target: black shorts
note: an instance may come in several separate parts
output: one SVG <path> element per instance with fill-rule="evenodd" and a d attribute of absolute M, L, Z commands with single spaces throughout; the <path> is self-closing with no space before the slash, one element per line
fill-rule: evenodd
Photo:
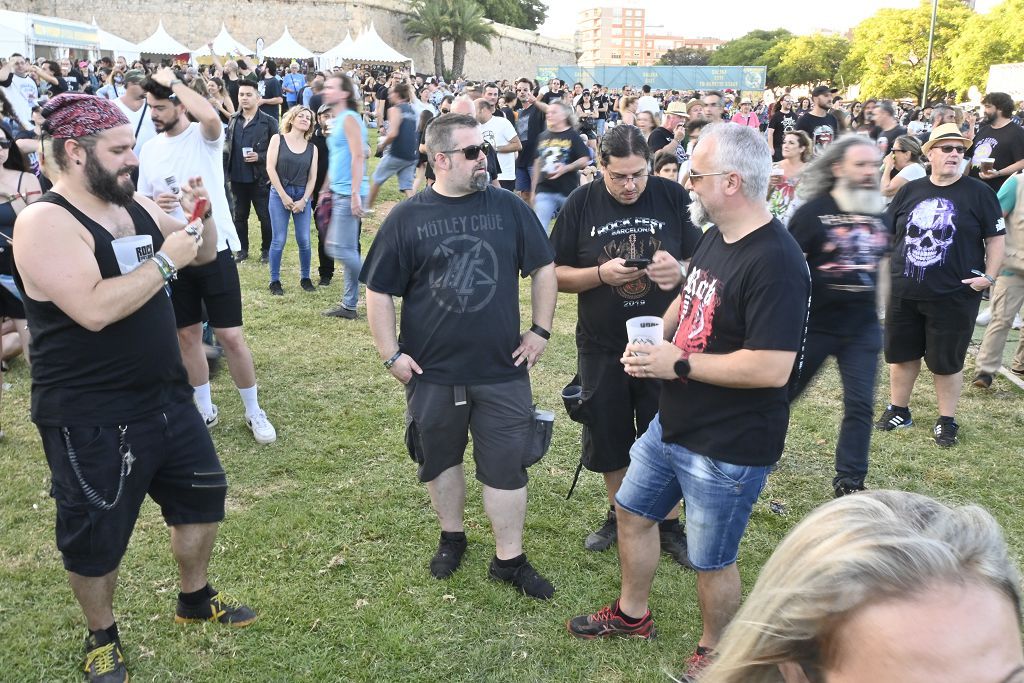
<path fill-rule="evenodd" d="M 469 433 L 473 435 L 473 451 L 477 480 L 493 489 L 514 490 L 527 486 L 526 464 L 530 459 L 534 430 L 534 420 L 530 382 L 528 376 L 497 384 L 465 385 L 465 405 L 455 405 L 456 387 L 425 382 L 414 376 L 405 388 L 407 400 L 406 427 L 406 443 L 410 456 L 418 465 L 418 475 L 421 482 L 430 482 L 448 469 L 462 463 Z"/>
<path fill-rule="evenodd" d="M 499 179 L 499 184 L 501 188 L 510 191 L 515 191 L 515 186 L 516 182 L 514 179 L 510 180 L 503 180 Z"/>
<path fill-rule="evenodd" d="M 891 295 L 886 312 L 884 342 L 884 355 L 887 363 L 905 363 L 923 358 L 929 370 L 936 375 L 954 375 L 963 369 L 967 350 L 972 337 L 981 299 L 980 294 L 925 301 L 906 299 Z"/>
<path fill-rule="evenodd" d="M 183 268 L 172 285 L 172 300 L 178 329 L 185 328 L 203 321 L 203 304 L 205 303 L 210 327 L 221 329 L 242 326 L 242 302 L 237 266 L 229 248 L 217 253 L 217 258 L 208 264 Z"/>
<path fill-rule="evenodd" d="M 617 354 L 580 352 L 578 356 L 578 371 L 584 396 L 587 396 L 588 423 L 583 426 L 582 459 L 584 467 L 593 472 L 606 473 L 626 468 L 630 463 L 629 451 L 636 439 L 644 433 L 658 411 L 661 385 L 659 380 L 634 378 L 626 374 Z"/>
<path fill-rule="evenodd" d="M 52 477 L 51 496 L 56 500 L 56 539 L 66 570 L 85 576 L 103 576 L 116 568 L 125 552 L 142 503 L 147 493 L 158 504 L 168 525 L 215 523 L 224 519 L 227 480 L 206 426 L 193 402 L 189 400 L 171 405 L 165 411 L 126 425 L 125 438 L 135 459 L 124 481 L 121 497 L 112 509 L 104 510 L 98 503 L 113 503 L 121 482 L 120 428 L 116 426 L 67 428 L 38 426 Z M 79 472 L 75 472 L 69 453 L 66 438 L 70 441 Z M 94 493 L 89 497 L 83 488 L 82 480 Z"/>
<path fill-rule="evenodd" d="M 26 319 L 26 315 L 24 307 L 21 301 L 3 286 L 0 286 L 0 319 L 4 318 L 19 319 Z"/>

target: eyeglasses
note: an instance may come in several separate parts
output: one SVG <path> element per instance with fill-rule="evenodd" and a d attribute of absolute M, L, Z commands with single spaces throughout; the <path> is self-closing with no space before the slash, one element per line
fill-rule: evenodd
<path fill-rule="evenodd" d="M 625 186 L 631 183 L 635 185 L 644 181 L 649 177 L 649 173 L 640 173 L 632 175 L 623 175 L 611 172 L 607 172 L 607 176 L 609 180 L 616 184 Z"/>
<path fill-rule="evenodd" d="M 937 145 L 932 148 L 937 149 L 946 154 L 950 154 L 955 153 L 963 155 L 967 149 L 963 146 L 953 145 L 943 145 L 939 146 Z"/>
<path fill-rule="evenodd" d="M 690 179 L 697 179 L 712 176 L 716 176 L 725 175 L 729 172 L 720 172 L 698 173 L 691 171 L 687 174 Z"/>
<path fill-rule="evenodd" d="M 0 149 L 9 149 L 12 145 L 12 141 L 9 139 L 0 139 Z"/>
<path fill-rule="evenodd" d="M 440 112 L 441 114 L 445 114 L 450 113 L 450 109 L 441 109 Z"/>
<path fill-rule="evenodd" d="M 893 153 L 900 153 L 907 152 L 910 150 L 906 150 L 894 148 L 890 151 Z"/>
<path fill-rule="evenodd" d="M 482 151 L 485 155 L 489 154 L 492 148 L 490 144 L 485 142 L 481 145 L 471 145 L 461 149 L 449 150 L 443 150 L 439 153 L 448 154 L 453 154 L 457 152 L 463 153 L 466 159 L 466 160 L 473 161 L 477 159 Z"/>

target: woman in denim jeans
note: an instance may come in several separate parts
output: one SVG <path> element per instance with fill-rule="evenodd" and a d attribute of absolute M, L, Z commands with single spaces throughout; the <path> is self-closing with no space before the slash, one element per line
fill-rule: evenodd
<path fill-rule="evenodd" d="M 267 155 L 267 170 L 272 189 L 268 199 L 272 228 L 272 239 L 269 252 L 270 270 L 270 293 L 283 296 L 284 290 L 280 281 L 280 268 L 284 246 L 287 238 L 289 219 L 293 217 L 300 259 L 300 286 L 307 292 L 316 291 L 310 279 L 311 250 L 310 241 L 311 208 L 310 201 L 315 185 L 318 149 L 309 141 L 313 131 L 313 113 L 307 108 L 298 105 L 287 112 L 281 123 L 281 133 L 271 138 Z"/>
<path fill-rule="evenodd" d="M 367 129 L 359 112 L 359 102 L 352 79 L 336 72 L 326 79 L 322 95 L 325 103 L 331 105 L 335 115 L 328 138 L 330 187 L 333 197 L 331 220 L 325 250 L 328 255 L 341 262 L 344 272 L 344 289 L 340 306 L 325 312 L 326 316 L 355 319 L 359 292 L 358 278 L 362 264 L 359 249 L 360 227 L 369 188 L 366 169 L 369 150 Z"/>

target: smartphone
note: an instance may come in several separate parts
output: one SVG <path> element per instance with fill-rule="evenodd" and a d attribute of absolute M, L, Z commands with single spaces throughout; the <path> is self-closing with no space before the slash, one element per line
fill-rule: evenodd
<path fill-rule="evenodd" d="M 641 268 L 645 268 L 650 265 L 652 259 L 644 258 L 639 259 L 632 259 L 624 261 L 624 267 Z"/>
<path fill-rule="evenodd" d="M 202 197 L 196 199 L 195 205 L 189 221 L 190 223 L 202 218 L 202 217 L 206 212 L 208 204 L 208 200 Z"/>

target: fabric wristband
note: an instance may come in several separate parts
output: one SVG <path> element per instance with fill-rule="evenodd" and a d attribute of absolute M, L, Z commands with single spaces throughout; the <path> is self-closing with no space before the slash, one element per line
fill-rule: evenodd
<path fill-rule="evenodd" d="M 551 336 L 551 332 L 542 327 L 535 323 L 533 323 L 529 331 L 546 340 L 549 340 Z"/>
<path fill-rule="evenodd" d="M 383 361 L 383 364 L 386 369 L 390 370 L 398 359 L 402 354 L 402 350 L 399 350 L 387 360 Z"/>

